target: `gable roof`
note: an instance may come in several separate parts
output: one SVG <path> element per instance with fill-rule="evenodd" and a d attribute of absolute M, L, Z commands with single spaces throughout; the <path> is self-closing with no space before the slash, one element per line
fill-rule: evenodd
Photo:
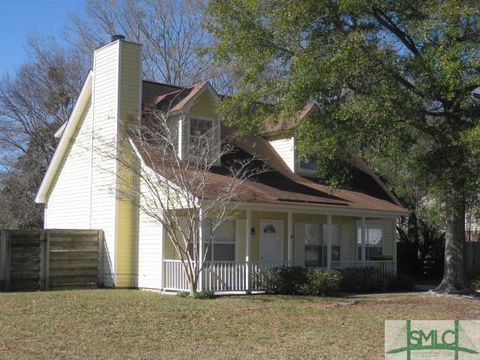
<path fill-rule="evenodd" d="M 55 152 L 35 198 L 35 203 L 46 203 L 48 199 L 48 195 L 56 175 L 70 144 L 70 142 L 76 130 L 82 114 L 91 97 L 92 92 L 93 72 L 90 71 L 79 95 L 68 121 L 59 129 L 55 135 L 61 136 Z"/>
<path fill-rule="evenodd" d="M 150 83 L 146 85 L 151 88 L 142 92 L 147 96 L 142 100 L 145 109 L 149 108 L 153 110 L 159 110 L 166 113 L 171 114 L 188 111 L 188 108 L 193 104 L 196 99 L 206 92 L 208 92 L 219 101 L 220 97 L 208 81 L 203 82 L 187 87 L 173 87 L 163 84 L 159 84 L 156 88 Z M 154 90 L 160 90 L 157 92 Z"/>
<path fill-rule="evenodd" d="M 326 186 L 294 174 L 266 139 L 260 136 L 235 137 L 233 130 L 225 127 L 222 130 L 222 136 L 232 142 L 237 149 L 257 158 L 264 162 L 271 169 L 267 174 L 254 181 L 249 181 L 243 185 L 244 189 L 242 197 L 237 201 L 285 204 L 301 204 L 311 206 L 327 205 L 331 207 L 385 211 L 396 213 L 406 213 L 398 201 L 390 192 L 393 202 L 357 191 L 341 190 L 334 191 Z M 213 96 L 220 100 L 218 95 L 207 81 L 187 88 L 146 81 L 142 82 L 142 105 L 144 109 L 154 106 L 158 109 L 167 108 L 170 114 L 188 109 L 197 98 L 207 91 Z M 61 138 L 46 174 L 42 182 L 35 201 L 39 203 L 45 203 L 56 175 L 66 153 L 72 137 L 76 130 L 84 108 L 90 99 L 92 91 L 92 72 L 90 72 L 86 80 L 69 120 L 56 132 Z M 214 193 L 218 186 L 229 181 L 228 176 L 219 170 L 209 174 L 209 180 L 205 190 Z M 290 122 L 292 128 L 315 108 L 315 104 L 310 104 L 301 111 L 298 118 Z M 365 163 L 358 167 L 363 171 L 370 172 L 388 192 L 384 185 L 369 168 Z M 290 125 L 283 121 L 288 130 Z"/>

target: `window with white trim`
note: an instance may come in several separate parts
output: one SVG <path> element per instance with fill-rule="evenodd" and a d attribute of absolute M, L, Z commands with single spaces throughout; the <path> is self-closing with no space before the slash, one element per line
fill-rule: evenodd
<path fill-rule="evenodd" d="M 206 256 L 206 261 L 235 261 L 235 245 L 236 223 L 235 219 L 226 219 L 217 227 L 211 239 L 212 241 L 210 246 L 204 245 L 208 248 Z M 203 229 L 204 233 L 203 234 L 205 240 L 208 241 L 212 230 L 212 225 L 211 221 L 206 220 Z"/>
<path fill-rule="evenodd" d="M 305 266 L 327 266 L 328 242 L 327 244 L 328 238 L 328 226 L 316 223 L 304 223 L 304 242 Z M 335 261 L 340 259 L 340 233 L 338 225 L 332 225 L 332 260 Z"/>
<path fill-rule="evenodd" d="M 366 238 L 365 245 L 366 257 L 365 255 L 366 260 L 373 260 L 377 257 L 382 255 L 383 249 L 383 243 L 384 231 L 383 227 L 379 226 L 371 225 L 366 225 Z M 357 229 L 357 256 L 358 260 L 362 260 L 362 228 L 360 225 Z"/>

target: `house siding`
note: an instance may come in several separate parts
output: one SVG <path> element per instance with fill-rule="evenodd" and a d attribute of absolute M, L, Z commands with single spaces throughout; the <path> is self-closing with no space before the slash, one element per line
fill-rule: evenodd
<path fill-rule="evenodd" d="M 295 161 L 294 140 L 293 136 L 288 138 L 275 140 L 270 141 L 270 143 L 275 150 L 280 156 L 291 170 L 291 171 L 295 172 Z"/>
<path fill-rule="evenodd" d="M 140 45 L 126 42 L 119 42 L 120 73 L 119 78 L 119 105 L 117 137 L 118 157 L 123 159 L 117 166 L 118 175 L 117 180 L 116 217 L 116 244 L 115 259 L 116 287 L 133 287 L 136 280 L 136 272 L 135 243 L 136 237 L 135 230 L 135 217 L 137 213 L 132 201 L 124 195 L 129 193 L 128 188 L 134 185 L 133 173 L 128 166 L 121 165 L 127 163 L 134 164 L 135 159 L 130 145 L 126 139 L 126 129 L 130 124 L 138 121 L 140 106 L 140 91 L 141 87 L 140 64 Z"/>
<path fill-rule="evenodd" d="M 81 116 L 78 127 L 54 182 L 45 211 L 45 228 L 65 228 L 90 229 L 90 200 L 91 162 L 91 142 L 92 110 L 91 104 L 89 101 Z"/>
<path fill-rule="evenodd" d="M 161 289 L 163 284 L 162 279 L 163 260 L 164 256 L 163 245 L 164 234 L 162 224 L 152 218 L 141 209 L 150 207 L 147 200 L 149 196 L 153 196 L 144 181 L 141 181 L 140 186 L 141 193 L 144 194 L 140 200 L 141 204 L 139 211 L 139 218 L 138 222 L 139 226 L 138 239 L 138 278 L 137 287 L 144 288 Z"/>
<path fill-rule="evenodd" d="M 93 110 L 93 140 L 92 165 L 93 169 L 91 195 L 92 202 L 91 213 L 91 227 L 103 229 L 105 237 L 105 262 L 104 276 L 106 286 L 114 286 L 115 252 L 115 212 L 116 196 L 115 192 L 116 166 L 115 158 L 116 154 L 117 128 L 118 85 L 119 61 L 119 41 L 105 46 L 94 53 Z M 102 149 L 101 153 L 98 149 Z"/>

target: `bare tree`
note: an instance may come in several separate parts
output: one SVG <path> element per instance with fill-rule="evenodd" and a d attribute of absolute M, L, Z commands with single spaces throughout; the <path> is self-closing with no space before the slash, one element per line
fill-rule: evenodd
<path fill-rule="evenodd" d="M 191 294 L 196 292 L 216 232 L 231 212 L 235 211 L 237 203 L 248 188 L 248 183 L 266 170 L 264 164 L 253 156 L 239 156 L 229 142 L 220 140 L 219 128 L 201 129 L 195 134 L 191 134 L 189 144 L 179 144 L 177 130 L 163 113 L 155 112 L 144 116 L 140 125 L 136 124 L 128 130 L 128 136 L 114 146 L 108 146 L 104 139 L 99 140 L 95 149 L 105 157 L 113 159 L 118 163 L 116 191 L 117 197 L 131 202 L 136 208 L 155 222 L 162 225 L 166 236 L 165 241 L 170 241 L 182 263 L 189 285 Z"/>
<path fill-rule="evenodd" d="M 20 66 L 14 74 L 5 74 L 0 80 L 0 145 L 2 149 L 0 156 L 0 169 L 4 172 L 0 180 L 0 222 L 3 226 L 14 227 L 30 227 L 41 226 L 41 207 L 34 204 L 34 197 L 56 147 L 56 140 L 52 134 L 67 120 L 74 105 L 86 73 L 80 59 L 72 52 L 65 51 L 52 40 L 32 37 L 28 41 L 29 61 Z"/>
<path fill-rule="evenodd" d="M 204 1 L 196 0 L 183 1 L 169 0 L 118 0 L 114 1 L 91 0 L 87 1 L 87 19 L 83 18 L 77 15 L 72 15 L 70 24 L 67 28 L 67 37 L 76 44 L 80 43 L 87 54 L 91 54 L 92 50 L 107 39 L 111 34 L 125 34 L 129 40 L 138 42 L 143 45 L 143 71 L 145 77 L 175 85 L 186 86 L 211 78 L 216 69 L 213 67 L 210 54 L 202 50 L 211 43 L 211 36 L 201 28 L 201 15 Z"/>

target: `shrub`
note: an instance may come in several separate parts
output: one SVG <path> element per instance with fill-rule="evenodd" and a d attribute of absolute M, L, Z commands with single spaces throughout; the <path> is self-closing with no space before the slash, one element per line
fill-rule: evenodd
<path fill-rule="evenodd" d="M 340 270 L 342 277 L 340 289 L 347 292 L 368 292 L 381 291 L 383 287 L 381 273 L 380 269 L 373 267 L 360 267 L 356 268 L 347 268 Z"/>
<path fill-rule="evenodd" d="M 198 291 L 193 294 L 193 298 L 196 299 L 211 299 L 215 298 L 215 295 L 213 291 L 207 290 L 209 291 Z"/>
<path fill-rule="evenodd" d="M 342 279 L 342 274 L 338 271 L 328 271 L 318 268 L 309 268 L 306 272 L 306 280 L 305 284 L 301 288 L 301 292 L 305 295 L 314 295 L 312 296 L 327 295 L 336 292 L 339 290 Z"/>
<path fill-rule="evenodd" d="M 338 290 L 341 280 L 341 274 L 337 271 L 328 271 L 317 268 L 287 267 L 289 268 L 275 268 L 256 274 L 254 278 L 258 286 L 267 293 L 275 294 L 294 295 L 320 295 L 329 294 Z"/>
<path fill-rule="evenodd" d="M 180 291 L 182 292 L 178 292 L 176 295 L 179 297 L 187 297 L 191 294 L 187 291 Z"/>
<path fill-rule="evenodd" d="M 480 277 L 478 277 L 471 282 L 472 288 L 473 290 L 480 291 Z"/>
<path fill-rule="evenodd" d="M 407 275 L 403 274 L 396 274 L 390 273 L 392 274 L 387 274 L 385 282 L 385 290 L 392 291 L 410 291 L 415 289 L 415 283 L 413 278 Z"/>
<path fill-rule="evenodd" d="M 277 267 L 279 268 L 274 268 L 258 273 L 254 274 L 254 281 L 256 281 L 257 285 L 267 293 L 276 294 L 284 294 L 289 295 L 296 294 L 300 294 L 302 286 L 306 283 L 306 269 L 299 267 L 291 267 L 283 268 Z"/>

